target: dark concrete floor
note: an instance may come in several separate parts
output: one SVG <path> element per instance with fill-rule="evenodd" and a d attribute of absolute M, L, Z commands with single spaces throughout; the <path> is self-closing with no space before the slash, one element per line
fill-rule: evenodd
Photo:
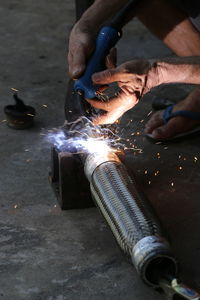
<path fill-rule="evenodd" d="M 0 86 L 1 94 L 0 127 L 1 144 L 0 145 L 1 161 L 0 188 L 1 192 L 0 203 L 0 299 L 9 300 L 20 300 L 24 299 L 39 300 L 90 299 L 157 300 L 163 298 L 144 285 L 138 277 L 135 270 L 120 251 L 109 229 L 96 208 L 61 212 L 48 181 L 48 172 L 50 161 L 50 144 L 43 134 L 47 130 L 61 125 L 65 119 L 63 110 L 67 78 L 66 50 L 67 46 L 67 38 L 74 20 L 74 10 L 73 1 L 50 1 L 12 0 L 6 1 L 0 0 Z M 153 205 L 169 236 L 175 253 L 180 263 L 181 277 L 188 283 L 200 290 L 200 241 L 199 237 L 200 219 L 199 188 L 199 153 L 200 140 L 199 136 L 168 145 L 155 145 L 142 136 L 137 136 L 135 142 L 138 147 L 143 149 L 143 154 L 131 157 L 131 164 L 149 200 Z M 136 20 L 128 25 L 123 38 L 119 44 L 119 62 L 133 58 L 144 57 L 163 57 L 171 53 Z M 16 88 L 27 103 L 34 106 L 37 111 L 36 126 L 30 130 L 18 131 L 8 128 L 4 121 L 3 106 L 12 102 L 11 88 Z M 177 99 L 186 95 L 190 88 L 186 86 L 168 86 L 157 90 L 147 96 L 130 112 L 123 119 L 125 137 L 135 131 L 142 130 L 141 120 L 147 120 L 147 115 L 151 108 L 151 100 L 154 95 L 168 96 Z M 153 175 L 157 170 L 161 171 L 158 176 Z M 130 118 L 134 121 L 127 125 Z M 161 153 L 159 159 L 157 153 Z"/>

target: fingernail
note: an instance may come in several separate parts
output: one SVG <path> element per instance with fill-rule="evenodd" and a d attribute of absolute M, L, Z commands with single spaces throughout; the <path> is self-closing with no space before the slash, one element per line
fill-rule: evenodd
<path fill-rule="evenodd" d="M 73 79 L 77 79 L 81 76 L 78 74 L 81 74 L 77 71 L 74 71 L 72 74 Z"/>
<path fill-rule="evenodd" d="M 82 67 L 78 66 L 80 67 L 75 67 L 72 72 L 72 75 L 74 79 L 78 79 L 83 72 L 84 71 L 83 67 Z"/>

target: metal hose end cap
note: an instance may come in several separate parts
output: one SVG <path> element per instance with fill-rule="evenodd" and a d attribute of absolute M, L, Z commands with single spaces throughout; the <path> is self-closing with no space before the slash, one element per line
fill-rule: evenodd
<path fill-rule="evenodd" d="M 159 276 L 158 274 L 162 273 L 166 275 L 176 276 L 177 272 L 177 263 L 171 251 L 169 244 L 163 237 L 155 236 L 146 236 L 137 243 L 134 247 L 132 251 L 132 261 L 136 269 L 140 276 L 146 284 L 155 288 L 159 287 L 159 284 L 157 276 Z"/>
<path fill-rule="evenodd" d="M 92 176 L 92 175 L 96 168 L 103 163 L 108 162 L 114 162 L 121 163 L 120 159 L 118 157 L 115 152 L 111 150 L 111 151 L 104 153 L 93 153 L 88 155 L 85 162 L 84 169 L 85 174 L 89 181 L 90 183 Z"/>

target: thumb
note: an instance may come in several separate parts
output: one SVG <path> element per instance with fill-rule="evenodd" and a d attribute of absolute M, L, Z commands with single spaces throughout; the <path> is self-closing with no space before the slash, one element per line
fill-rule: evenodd
<path fill-rule="evenodd" d="M 116 67 L 117 63 L 117 49 L 115 48 L 111 48 L 109 53 L 106 57 L 106 61 L 105 62 L 107 69 L 111 69 Z"/>

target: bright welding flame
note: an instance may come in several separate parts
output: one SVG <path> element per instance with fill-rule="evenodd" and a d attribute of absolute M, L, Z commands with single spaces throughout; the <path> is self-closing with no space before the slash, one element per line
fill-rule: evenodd
<path fill-rule="evenodd" d="M 84 117 L 82 117 L 74 122 L 70 123 L 65 123 L 62 129 L 58 131 L 49 134 L 48 139 L 59 149 L 63 149 L 72 153 L 106 153 L 113 150 L 113 144 L 116 145 L 118 137 L 113 134 L 108 128 L 102 128 L 99 126 L 94 126 L 91 121 Z"/>
<path fill-rule="evenodd" d="M 88 140 L 82 140 L 79 141 L 80 143 L 87 152 L 92 153 L 97 153 L 101 154 L 108 153 L 110 150 L 111 152 L 111 147 L 108 145 L 106 140 L 99 140 L 92 138 L 88 138 Z"/>
<path fill-rule="evenodd" d="M 83 152 L 90 153 L 105 153 L 109 152 L 112 148 L 108 145 L 109 141 L 105 139 L 106 140 L 100 140 L 96 138 L 92 138 L 88 137 L 87 139 L 83 138 L 76 138 L 78 137 L 72 138 L 66 139 L 66 138 L 65 134 L 61 131 L 58 132 L 49 134 L 48 137 L 53 144 L 59 149 L 63 147 L 69 151 L 73 153 L 85 153 Z"/>
<path fill-rule="evenodd" d="M 81 117 L 74 122 L 70 123 L 66 122 L 63 127 L 59 130 L 55 132 L 48 134 L 48 139 L 52 143 L 59 149 L 63 149 L 68 152 L 75 153 L 94 153 L 105 154 L 111 151 L 115 151 L 118 149 L 124 149 L 125 145 L 119 142 L 121 140 L 118 135 L 114 134 L 109 128 L 103 128 L 99 126 L 94 126 L 92 122 L 85 117 Z"/>

